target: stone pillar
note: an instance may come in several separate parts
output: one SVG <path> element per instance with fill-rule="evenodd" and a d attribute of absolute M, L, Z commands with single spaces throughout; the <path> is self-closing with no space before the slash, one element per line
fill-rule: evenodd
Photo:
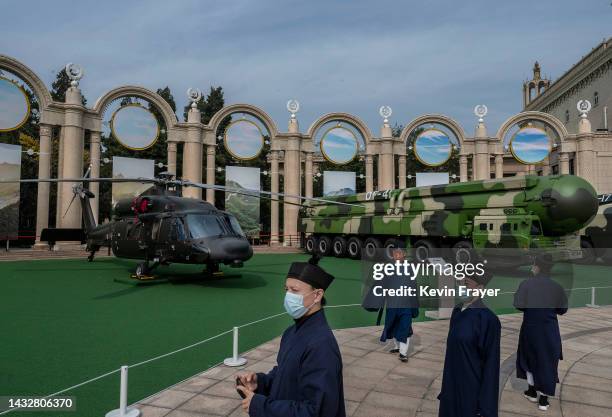
<path fill-rule="evenodd" d="M 305 197 L 312 198 L 313 196 L 313 154 L 310 152 L 306 153 L 304 176 L 305 188 Z"/>
<path fill-rule="evenodd" d="M 550 175 L 551 171 L 550 162 L 550 156 L 548 156 L 543 163 L 542 170 L 542 174 L 543 176 L 547 176 Z"/>
<path fill-rule="evenodd" d="M 175 176 L 177 173 L 176 169 L 177 159 L 177 143 L 168 141 L 167 144 L 167 168 L 168 172 Z"/>
<path fill-rule="evenodd" d="M 365 157 L 365 173 L 366 179 L 365 177 L 366 184 L 365 189 L 366 187 L 366 192 L 372 192 L 374 189 L 374 181 L 373 174 L 374 176 L 373 167 L 373 156 L 369 154 L 368 153 Z"/>
<path fill-rule="evenodd" d="M 52 126 L 40 124 L 39 153 L 38 179 L 49 179 L 51 175 Z M 50 190 L 51 184 L 48 182 L 38 182 L 37 197 L 36 239 L 38 243 L 42 229 L 47 228 L 49 221 L 49 208 Z"/>
<path fill-rule="evenodd" d="M 578 161 L 577 175 L 582 177 L 591 183 L 591 185 L 597 189 L 596 166 L 595 167 L 596 161 L 590 122 L 584 113 L 578 123 L 578 133 L 576 141 L 576 158 Z"/>
<path fill-rule="evenodd" d="M 406 156 L 404 155 L 399 155 L 398 160 L 398 175 L 399 179 L 398 186 L 401 190 L 402 189 L 406 188 Z"/>
<path fill-rule="evenodd" d="M 464 154 L 460 154 L 459 157 L 460 178 L 460 182 L 467 182 L 468 180 L 468 160 L 466 155 Z"/>
<path fill-rule="evenodd" d="M 82 178 L 83 172 L 84 132 L 82 122 L 83 111 L 82 100 L 82 96 L 80 90 L 77 86 L 72 86 L 66 92 L 66 99 L 65 118 L 63 129 L 65 130 L 63 148 L 63 158 L 59 161 L 62 166 L 62 173 L 64 178 Z M 76 199 L 72 202 L 73 192 L 72 188 L 74 184 L 70 182 L 65 182 L 60 184 L 61 199 L 60 218 L 60 227 L 65 228 L 81 228 L 82 223 L 81 208 L 80 202 Z"/>
<path fill-rule="evenodd" d="M 484 180 L 490 178 L 490 156 L 488 146 L 488 141 L 486 129 L 484 122 L 479 122 L 476 129 L 475 138 L 475 156 L 473 160 L 474 164 L 473 169 L 474 180 Z"/>
<path fill-rule="evenodd" d="M 394 173 L 394 160 L 393 147 L 392 130 L 388 123 L 384 123 L 381 132 L 381 151 L 379 157 L 379 161 L 381 178 L 379 178 L 379 189 L 382 190 L 395 188 Z"/>
<path fill-rule="evenodd" d="M 297 119 L 291 118 L 289 124 L 289 136 L 287 137 L 284 161 L 284 194 L 300 195 L 300 180 L 299 176 L 300 168 L 300 144 L 299 129 Z M 284 227 L 283 231 L 284 237 L 284 246 L 296 245 L 299 244 L 298 233 L 298 220 L 299 206 L 295 205 L 300 203 L 299 199 L 287 197 L 285 197 L 285 201 L 292 204 L 284 204 Z"/>
<path fill-rule="evenodd" d="M 206 184 L 213 185 L 215 184 L 215 145 L 206 145 Z M 213 189 L 206 189 L 206 201 L 214 205 L 215 203 L 215 193 Z"/>
<path fill-rule="evenodd" d="M 503 170 L 504 172 L 503 165 L 503 153 L 496 153 L 495 156 L 495 178 L 498 179 L 502 179 L 503 177 Z"/>
<path fill-rule="evenodd" d="M 199 125 L 201 120 L 200 112 L 194 102 L 188 112 L 187 131 L 187 135 L 183 149 L 183 156 L 182 179 L 198 183 L 202 183 L 202 139 L 201 130 Z M 202 199 L 202 189 L 195 187 L 183 187 L 182 191 L 183 197 L 186 197 L 198 199 Z"/>
<path fill-rule="evenodd" d="M 97 131 L 91 131 L 90 140 L 90 165 L 91 167 L 90 178 L 100 178 L 101 142 L 101 132 Z M 96 224 L 99 224 L 99 220 L 100 182 L 89 182 L 89 190 L 94 194 L 95 198 L 91 199 L 89 202 L 91 206 L 93 214 Z"/>
<path fill-rule="evenodd" d="M 271 214 L 270 221 L 270 230 L 271 236 L 270 241 L 272 245 L 278 245 L 279 241 L 279 197 L 273 195 L 270 205 Z M 271 193 L 279 193 L 279 170 L 278 151 L 274 150 L 270 152 L 270 165 L 271 187 Z M 311 176 L 311 187 L 312 185 L 312 174 Z"/>
<path fill-rule="evenodd" d="M 64 143 L 65 129 L 62 127 L 60 127 L 59 133 L 58 156 L 57 154 L 58 166 L 58 179 L 64 178 L 63 173 L 63 164 L 60 162 L 63 161 L 63 153 Z M 61 212 L 62 202 L 61 183 L 57 183 L 56 188 L 57 189 L 56 196 L 56 221 L 55 223 L 56 227 L 60 227 L 61 223 L 61 218 L 63 214 Z"/>
<path fill-rule="evenodd" d="M 569 174 L 569 157 L 567 152 L 560 152 L 559 157 L 559 173 L 563 175 L 565 175 Z"/>

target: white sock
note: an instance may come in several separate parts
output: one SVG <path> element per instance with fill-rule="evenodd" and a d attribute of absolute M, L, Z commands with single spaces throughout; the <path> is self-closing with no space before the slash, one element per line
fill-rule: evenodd
<path fill-rule="evenodd" d="M 395 339 L 393 339 L 394 347 L 395 349 L 399 349 L 400 347 L 400 345 L 399 345 L 397 340 Z"/>
<path fill-rule="evenodd" d="M 534 385 L 534 380 L 532 372 L 526 371 L 526 375 L 528 384 L 532 386 Z"/>
<path fill-rule="evenodd" d="M 400 354 L 406 356 L 408 351 L 410 340 L 408 337 L 406 343 L 400 342 L 399 344 Z"/>

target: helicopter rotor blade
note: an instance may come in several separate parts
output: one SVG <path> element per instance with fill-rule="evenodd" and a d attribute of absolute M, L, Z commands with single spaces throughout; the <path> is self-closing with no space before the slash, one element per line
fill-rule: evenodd
<path fill-rule="evenodd" d="M 74 193 L 72 198 L 62 218 L 62 219 L 66 217 L 67 214 L 77 195 L 77 193 Z"/>
<path fill-rule="evenodd" d="M 124 182 L 155 183 L 164 184 L 164 182 L 157 179 L 151 178 L 95 178 L 83 177 L 81 178 L 59 178 L 37 179 L 6 180 L 0 180 L 0 183 L 50 183 L 73 182 L 115 182 L 119 183 Z"/>
<path fill-rule="evenodd" d="M 196 183 L 189 181 L 181 181 L 177 180 L 178 183 L 184 186 L 192 186 L 204 189 L 212 189 L 222 191 L 240 193 L 247 195 L 255 196 L 259 198 L 265 198 L 254 194 L 262 194 L 274 197 L 280 197 L 284 199 L 283 203 L 291 204 L 285 200 L 288 198 L 293 198 L 301 200 L 324 202 L 324 203 L 356 207 L 364 207 L 359 204 L 354 204 L 313 197 L 308 197 L 297 195 L 293 195 L 260 190 L 254 190 L 249 193 L 247 189 L 246 191 L 220 185 L 215 185 Z M 269 198 L 273 200 L 277 200 L 277 198 Z"/>

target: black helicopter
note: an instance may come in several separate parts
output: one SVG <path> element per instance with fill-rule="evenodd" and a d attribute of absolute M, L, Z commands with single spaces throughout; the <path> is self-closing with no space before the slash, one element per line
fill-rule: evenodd
<path fill-rule="evenodd" d="M 48 228 L 41 231 L 41 240 L 53 244 L 58 241 L 85 241 L 89 262 L 93 261 L 96 253 L 103 247 L 109 247 L 116 257 L 143 260 L 136 266 L 135 279 L 152 279 L 151 273 L 156 267 L 173 263 L 201 264 L 206 266 L 205 274 L 218 274 L 220 264 L 241 267 L 253 254 L 253 249 L 233 214 L 217 209 L 214 205 L 199 199 L 180 197 L 182 187 L 193 187 L 216 190 L 268 199 L 289 197 L 298 200 L 317 200 L 342 205 L 354 205 L 341 202 L 262 191 L 251 191 L 174 179 L 172 175 L 164 173 L 158 178 L 88 178 L 89 169 L 83 178 L 67 179 L 19 180 L 24 183 L 39 182 L 73 182 L 74 196 L 71 205 L 77 197 L 82 205 L 83 229 Z M 121 199 L 115 204 L 111 221 L 97 225 L 89 201 L 95 195 L 83 186 L 83 182 L 128 182 L 151 183 L 152 187 L 137 197 Z M 284 200 L 284 204 L 302 205 Z"/>

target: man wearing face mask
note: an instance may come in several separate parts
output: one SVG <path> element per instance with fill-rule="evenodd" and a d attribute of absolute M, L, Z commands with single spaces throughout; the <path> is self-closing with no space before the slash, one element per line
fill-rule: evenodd
<path fill-rule="evenodd" d="M 568 308 L 568 302 L 566 294 L 562 286 L 550 277 L 553 264 L 553 260 L 550 254 L 539 254 L 535 258 L 532 268 L 532 277 L 522 282 L 514 296 L 514 307 L 523 312 L 523 320 L 520 331 L 516 363 L 517 377 L 528 381 L 528 390 L 524 392 L 524 396 L 531 402 L 538 403 L 539 410 L 546 411 L 549 407 L 548 396 L 554 396 L 556 385 L 558 381 L 558 362 L 563 359 L 561 339 L 557 316 L 565 314 Z"/>
<path fill-rule="evenodd" d="M 277 359 L 277 365 L 268 373 L 248 373 L 239 375 L 237 379 L 238 388 L 245 396 L 242 405 L 251 417 L 346 417 L 343 392 L 342 359 L 336 340 L 328 324 L 322 307 L 325 303 L 324 294 L 334 278 L 317 265 L 319 258 L 315 255 L 307 262 L 295 262 L 290 266 L 285 285 L 286 292 L 284 303 L 285 310 L 296 322 L 283 333 Z"/>
<path fill-rule="evenodd" d="M 450 321 L 444 365 L 441 391 L 439 395 L 439 417 L 498 417 L 498 389 L 499 385 L 501 325 L 499 319 L 483 302 L 479 296 L 464 298 L 453 310 Z M 471 289 L 484 288 L 493 276 L 486 271 L 482 276 L 474 275 L 465 278 L 465 286 Z"/>

